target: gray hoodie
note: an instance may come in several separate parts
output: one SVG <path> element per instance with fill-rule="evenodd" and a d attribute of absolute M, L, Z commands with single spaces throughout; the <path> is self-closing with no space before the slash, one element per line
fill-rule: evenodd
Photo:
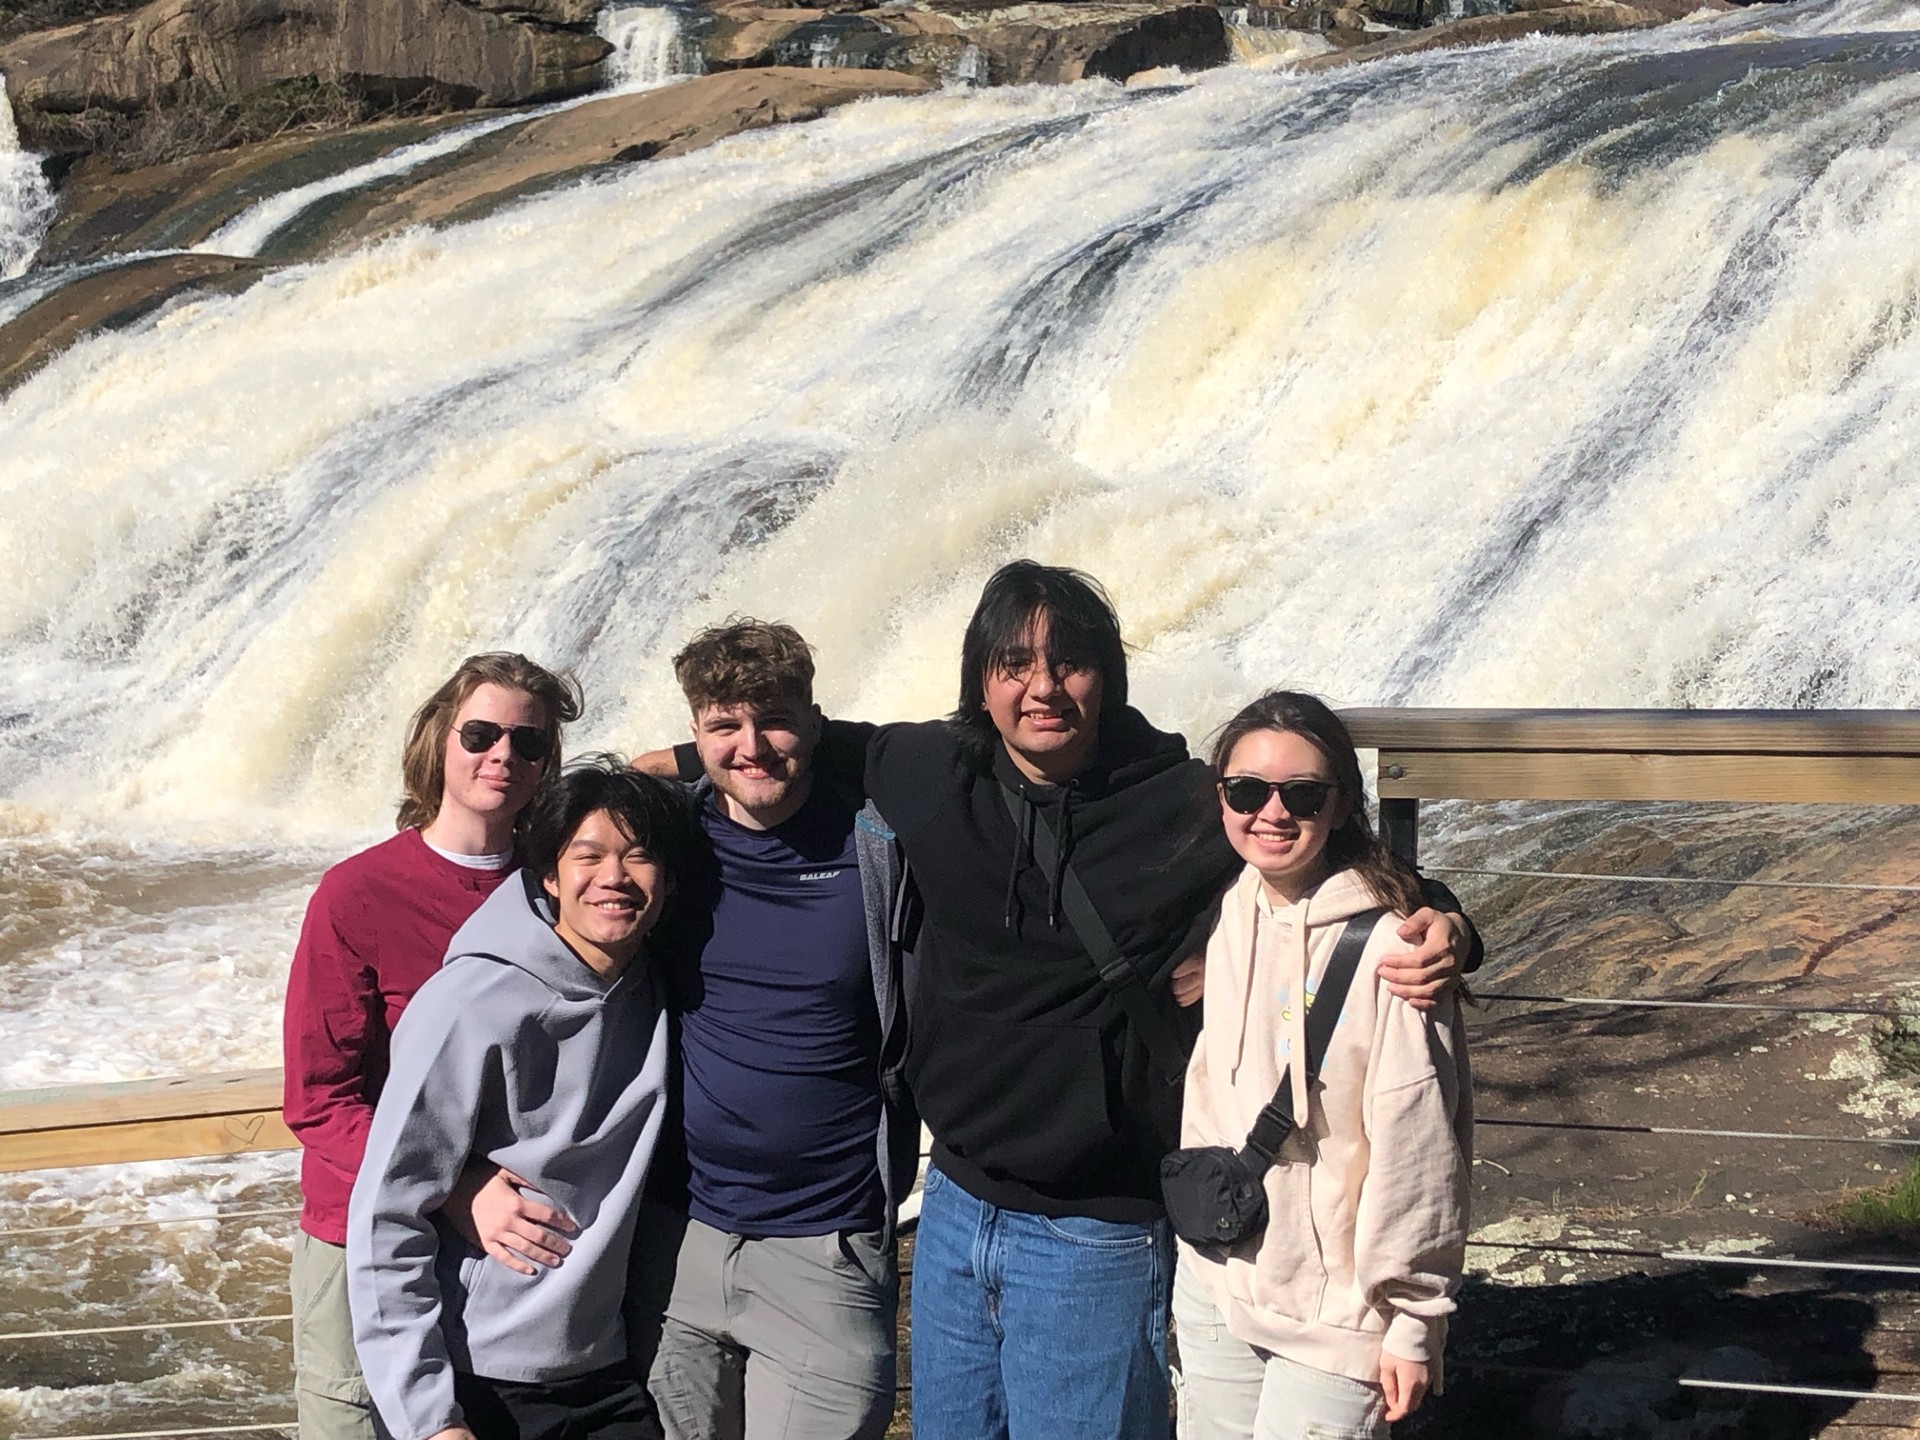
<path fill-rule="evenodd" d="M 586 1373 L 626 1359 L 622 1313 L 639 1196 L 665 1110 L 667 1027 L 648 955 L 609 984 L 578 959 L 552 929 L 542 888 L 524 871 L 502 883 L 453 938 L 445 967 L 422 987 L 394 1029 L 391 1072 L 377 1106 L 348 1215 L 347 1278 L 356 1345 L 374 1403 L 393 1440 L 421 1440 L 461 1419 L 452 1384 L 455 1369 L 508 1381 L 543 1382 Z M 459 1238 L 437 1213 L 469 1161 L 482 1156 L 526 1178 L 582 1227 L 565 1266 L 530 1277 L 514 1273 Z"/>

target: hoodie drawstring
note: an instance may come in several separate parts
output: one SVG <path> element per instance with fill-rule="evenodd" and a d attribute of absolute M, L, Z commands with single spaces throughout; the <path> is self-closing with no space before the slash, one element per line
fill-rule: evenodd
<path fill-rule="evenodd" d="M 1054 827 L 1058 860 L 1055 866 L 1050 886 L 1048 920 L 1050 928 L 1059 931 L 1062 888 L 1072 844 L 1072 816 L 1071 801 L 1076 786 L 1069 780 L 1061 789 Z"/>
<path fill-rule="evenodd" d="M 1031 855 L 1035 808 L 1023 792 L 1021 819 L 1016 831 L 1016 840 L 1006 886 L 1003 927 L 1011 931 L 1013 927 L 1018 875 Z"/>
<path fill-rule="evenodd" d="M 1049 887 L 1048 926 L 1057 931 L 1061 928 L 1061 911 L 1064 876 L 1072 842 L 1072 799 L 1076 786 L 1070 781 L 1062 787 L 1052 826 L 1057 859 Z M 1033 838 L 1040 811 L 1025 790 L 1018 792 L 1022 803 L 1014 850 L 1006 885 L 1003 924 L 1008 930 L 1014 927 L 1018 876 L 1033 859 Z"/>

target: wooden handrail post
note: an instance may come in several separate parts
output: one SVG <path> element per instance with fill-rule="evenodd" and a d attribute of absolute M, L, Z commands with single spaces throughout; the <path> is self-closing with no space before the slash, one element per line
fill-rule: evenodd
<path fill-rule="evenodd" d="M 1382 839 L 1390 851 L 1411 866 L 1418 865 L 1418 818 L 1419 800 L 1412 798 L 1383 798 L 1380 802 L 1379 828 Z"/>

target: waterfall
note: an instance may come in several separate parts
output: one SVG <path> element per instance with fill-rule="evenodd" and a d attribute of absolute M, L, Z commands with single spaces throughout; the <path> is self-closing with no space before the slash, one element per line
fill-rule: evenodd
<path fill-rule="evenodd" d="M 841 713 L 928 714 L 950 704 L 954 640 L 983 575 L 1012 554 L 1075 562 L 1108 579 L 1142 653 L 1134 689 L 1155 716 L 1197 733 L 1253 688 L 1284 677 L 1351 703 L 1901 705 L 1919 698 L 1920 490 L 1909 481 L 1920 394 L 1920 41 L 1911 7 L 1844 0 L 1593 40 L 1543 41 L 1308 75 L 1233 68 L 1150 93 L 1105 86 L 953 92 L 870 104 L 547 196 L 475 224 L 397 239 L 77 345 L 0 404 L 0 784 L 25 823 L 204 826 L 376 823 L 391 793 L 391 744 L 414 700 L 467 649 L 508 644 L 579 669 L 593 700 L 582 741 L 630 747 L 681 728 L 664 658 L 692 625 L 736 607 L 789 617 L 820 644 L 824 695 Z"/>
<path fill-rule="evenodd" d="M 22 149 L 11 103 L 7 96 L 4 76 L 0 76 L 0 282 L 20 275 L 30 265 L 53 218 L 55 206 L 52 190 L 41 169 L 38 158 Z"/>
<path fill-rule="evenodd" d="M 608 87 L 620 91 L 649 88 L 704 71 L 704 62 L 697 42 L 687 33 L 685 12 L 673 4 L 658 3 L 608 6 L 599 13 L 597 32 L 616 48 L 607 61 Z"/>

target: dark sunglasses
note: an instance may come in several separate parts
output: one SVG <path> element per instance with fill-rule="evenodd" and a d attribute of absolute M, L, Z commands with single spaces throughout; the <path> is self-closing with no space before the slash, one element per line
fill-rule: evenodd
<path fill-rule="evenodd" d="M 1277 792 L 1288 814 L 1295 819 L 1309 819 L 1318 815 L 1337 786 L 1329 782 L 1303 779 L 1271 782 L 1259 776 L 1227 776 L 1218 782 L 1226 807 L 1238 813 L 1252 815 L 1264 808 L 1271 794 Z"/>
<path fill-rule="evenodd" d="M 493 722 L 477 719 L 464 722 L 457 731 L 462 748 L 469 753 L 481 754 L 491 750 L 504 734 L 508 737 L 512 751 L 517 757 L 530 763 L 538 763 L 548 758 L 552 747 L 551 739 L 546 729 L 538 726 L 503 726 Z"/>

